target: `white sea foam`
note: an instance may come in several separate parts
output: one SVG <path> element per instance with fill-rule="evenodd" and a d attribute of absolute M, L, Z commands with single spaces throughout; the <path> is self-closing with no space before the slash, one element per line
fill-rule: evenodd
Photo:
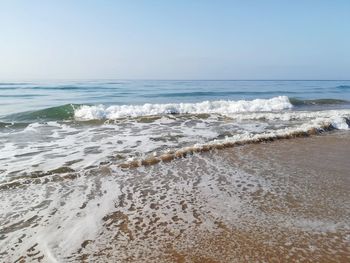
<path fill-rule="evenodd" d="M 292 108 L 293 107 L 287 96 L 280 96 L 269 99 L 257 99 L 249 101 L 247 100 L 232 101 L 228 100 L 212 101 L 207 101 L 196 103 L 181 103 L 159 104 L 129 105 L 122 105 L 120 106 L 116 105 L 107 107 L 103 105 L 95 106 L 89 106 L 85 105 L 75 110 L 74 114 L 76 119 L 81 120 L 104 119 L 115 119 L 125 117 L 132 117 L 156 115 L 175 114 L 195 114 L 206 113 L 229 114 L 247 112 L 257 112 L 278 111 Z"/>
<path fill-rule="evenodd" d="M 314 119 L 318 118 L 329 119 L 333 119 L 334 121 L 343 122 L 345 121 L 344 118 L 349 118 L 350 114 L 350 110 L 346 109 L 342 109 L 340 110 L 335 110 L 313 111 L 296 111 L 274 112 L 257 112 L 241 114 L 228 114 L 228 116 L 236 120 L 241 121 L 252 121 L 256 120 L 269 121 L 297 121 L 299 120 L 305 122 Z"/>
<path fill-rule="evenodd" d="M 12 230 L 11 235 L 6 235 L 6 240 L 0 240 L 0 252 L 7 252 L 2 259 L 6 262 L 10 262 L 19 257 L 25 255 L 30 247 L 34 247 L 31 253 L 39 257 L 44 256 L 47 262 L 62 262 L 67 260 L 63 257 L 79 249 L 83 241 L 94 239 L 101 228 L 103 224 L 103 217 L 109 212 L 114 209 L 114 203 L 120 193 L 119 184 L 110 177 L 101 177 L 95 180 L 91 180 L 87 177 L 80 177 L 73 181 L 67 181 L 64 186 L 53 183 L 46 184 L 40 187 L 33 185 L 19 192 L 13 190 L 6 193 L 0 191 L 0 196 L 2 200 L 2 209 L 0 213 L 0 220 L 2 220 L 4 229 L 11 229 L 12 222 L 22 222 L 28 220 L 28 227 L 23 227 L 20 231 Z M 29 220 L 34 217 L 37 225 Z M 16 245 L 16 249 L 12 249 L 18 241 L 21 245 Z M 22 231 L 26 231 L 24 237 Z M 12 197 L 8 197 L 9 193 Z"/>
<path fill-rule="evenodd" d="M 336 117 L 334 117 L 332 121 L 332 126 L 336 128 L 336 129 L 343 130 L 348 130 L 350 129 L 349 124 L 349 120 L 345 119 L 344 117 L 338 116 Z"/>
<path fill-rule="evenodd" d="M 98 124 L 77 125 L 73 123 L 62 123 L 52 122 L 31 124 L 25 129 L 0 134 L 0 181 L 6 181 L 12 177 L 27 175 L 32 172 L 53 170 L 59 167 L 66 166 L 78 171 L 86 167 L 108 161 L 115 162 L 123 162 L 130 158 L 130 160 L 143 158 L 155 152 L 164 153 L 199 144 L 205 145 L 212 142 L 219 144 L 218 140 L 226 139 L 239 141 L 264 136 L 270 137 L 286 135 L 290 133 L 321 127 L 326 124 L 331 124 L 335 129 L 349 130 L 350 109 L 341 110 L 305 111 L 245 112 L 224 114 L 229 118 L 223 118 L 219 115 L 213 114 L 204 118 L 191 115 L 185 116 L 173 116 L 165 115 L 158 119 L 147 122 L 143 122 L 130 118 Z"/>
<path fill-rule="evenodd" d="M 30 177 L 30 172 L 47 171 L 64 166 L 74 169 L 76 174 L 87 175 L 92 166 L 106 168 L 108 160 L 119 176 L 119 165 L 129 162 L 140 162 L 151 157 L 160 159 L 166 154 L 182 157 L 181 153 L 200 152 L 195 149 L 215 149 L 238 142 L 243 143 L 257 142 L 277 138 L 286 138 L 290 135 L 321 129 L 330 125 L 337 129 L 349 129 L 350 110 L 300 111 L 236 112 L 226 109 L 225 118 L 217 114 L 219 108 L 215 107 L 209 116 L 201 117 L 195 115 L 179 116 L 163 116 L 149 122 L 144 122 L 137 119 L 127 118 L 121 120 L 92 123 L 58 122 L 34 123 L 23 129 L 0 134 L 0 186 L 7 186 L 16 181 L 19 185 L 23 181 L 26 188 L 12 188 L 0 193 L 3 202 L 0 217 L 6 224 L 7 229 L 12 232 L 0 241 L 1 252 L 10 251 L 7 256 L 15 259 L 27 253 L 28 249 L 37 243 L 38 245 L 29 254 L 41 253 L 37 257 L 44 255 L 50 262 L 66 261 L 65 255 L 70 255 L 82 248 L 82 242 L 103 237 L 100 226 L 106 222 L 103 218 L 115 209 L 115 205 L 121 193 L 119 181 L 123 176 L 98 177 L 91 176 L 80 176 L 63 182 L 52 180 L 51 175 L 35 178 Z M 208 204 L 212 207 L 222 200 L 230 200 L 229 204 L 238 207 L 241 203 L 235 203 L 236 198 L 228 199 L 224 195 L 222 199 L 209 199 Z M 13 228 L 19 222 L 32 222 L 30 226 L 20 225 L 19 229 Z M 209 175 L 222 173 L 214 169 Z M 223 164 L 213 160 L 213 164 Z M 94 245 L 89 243 L 87 249 Z M 223 210 L 217 212 L 223 215 Z M 21 236 L 26 233 L 25 239 Z M 17 244 L 18 248 L 12 250 Z"/>

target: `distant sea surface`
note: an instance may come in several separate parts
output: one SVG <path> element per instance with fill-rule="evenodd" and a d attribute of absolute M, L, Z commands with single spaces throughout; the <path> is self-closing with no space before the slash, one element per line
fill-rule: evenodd
<path fill-rule="evenodd" d="M 5 116 L 11 113 L 40 110 L 47 108 L 60 106 L 68 104 L 111 105 L 141 105 L 147 103 L 188 103 L 219 100 L 250 100 L 260 98 L 264 99 L 279 96 L 288 96 L 291 100 L 298 99 L 300 104 L 305 100 L 313 100 L 322 99 L 325 104 L 333 104 L 331 99 L 350 101 L 350 81 L 117 81 L 111 80 L 109 81 L 61 81 L 39 82 L 0 82 L 0 116 Z M 335 101 L 338 105 L 341 101 Z"/>

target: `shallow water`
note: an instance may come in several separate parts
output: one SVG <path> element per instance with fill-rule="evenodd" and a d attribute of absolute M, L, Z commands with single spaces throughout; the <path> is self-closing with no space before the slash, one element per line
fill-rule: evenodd
<path fill-rule="evenodd" d="M 330 125 L 335 129 L 349 129 L 350 103 L 350 81 L 83 81 L 51 82 L 0 83 L 0 152 L 0 181 L 11 181 L 19 178 L 43 175 L 59 169 L 80 171 L 92 166 L 97 166 L 101 163 L 126 163 L 182 150 L 187 147 L 200 147 L 207 145 L 232 143 L 263 138 L 273 138 L 316 129 L 320 131 Z"/>
<path fill-rule="evenodd" d="M 64 176 L 51 175 L 34 182 L 4 189 L 0 193 L 4 213 L 0 216 L 1 228 L 0 259 L 13 261 L 17 259 L 32 262 L 68 262 L 79 261 L 102 262 L 224 262 L 260 261 L 347 262 L 350 258 L 349 234 L 350 204 L 348 199 L 349 183 L 348 172 L 350 168 L 347 159 L 350 141 L 348 133 L 332 133 L 334 134 L 236 147 L 229 149 L 200 154 L 157 165 L 124 170 L 115 165 L 104 165 L 81 174 L 69 173 Z"/>

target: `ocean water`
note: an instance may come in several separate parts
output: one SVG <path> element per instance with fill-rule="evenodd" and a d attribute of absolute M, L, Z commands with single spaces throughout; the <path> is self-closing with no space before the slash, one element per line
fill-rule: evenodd
<path fill-rule="evenodd" d="M 257 219 L 278 217 L 278 214 L 266 214 L 253 208 L 256 195 L 272 196 L 277 194 L 273 188 L 274 178 L 265 179 L 260 175 L 241 170 L 221 155 L 219 149 L 246 144 L 325 133 L 348 133 L 350 125 L 350 81 L 104 81 L 87 81 L 0 83 L 0 200 L 0 261 L 10 261 L 20 260 L 54 262 L 67 262 L 85 259 L 82 250 L 89 254 L 113 248 L 114 258 L 119 260 L 129 258 L 128 251 L 136 252 L 144 248 L 156 251 L 157 247 L 151 247 L 156 237 L 161 244 L 197 225 L 202 227 L 204 232 L 214 228 L 216 215 L 222 215 L 237 225 L 240 218 L 255 215 Z M 154 214 L 161 224 L 158 228 L 163 236 L 151 236 Z M 337 222 L 321 221 L 317 218 L 312 224 L 328 226 L 336 231 L 339 227 Z M 305 220 L 294 215 L 281 225 Z M 140 218 L 150 227 L 147 231 L 138 228 Z M 259 164 L 266 170 L 270 169 L 273 161 Z M 340 228 L 348 232 L 348 225 L 341 221 Z M 283 177 L 285 167 L 280 167 L 279 179 Z M 188 203 L 174 204 L 181 198 L 186 199 Z M 203 223 L 204 218 L 210 215 L 213 220 Z M 151 240 L 149 248 L 144 246 L 147 239 Z M 199 154 L 211 150 L 211 156 Z M 288 170 L 286 174 L 294 174 L 294 169 Z M 177 216 L 183 216 L 183 221 L 178 221 Z M 131 244 L 132 250 L 124 249 Z M 130 221 L 129 229 L 124 225 Z M 254 159 L 254 166 L 260 161 Z M 191 214 L 185 211 L 192 208 Z M 104 254 L 107 259 L 112 255 Z"/>
<path fill-rule="evenodd" d="M 192 147 L 200 150 L 207 145 L 226 144 L 265 138 L 274 138 L 315 129 L 320 131 L 326 127 L 344 130 L 349 129 L 350 105 L 350 81 L 76 81 L 56 82 L 45 82 L 0 83 L 0 181 L 4 182 L 56 171 L 78 171 L 104 163 L 128 163 L 188 150 Z"/>
<path fill-rule="evenodd" d="M 141 105 L 147 103 L 161 104 L 170 103 L 189 103 L 206 101 L 225 100 L 250 100 L 260 98 L 265 99 L 280 96 L 286 96 L 303 100 L 314 99 L 329 99 L 350 100 L 350 81 L 143 81 L 66 81 L 30 82 L 0 82 L 0 116 L 5 116 L 14 113 L 33 111 L 70 104 L 83 104 L 96 105 L 101 104 L 109 106 L 112 105 Z"/>

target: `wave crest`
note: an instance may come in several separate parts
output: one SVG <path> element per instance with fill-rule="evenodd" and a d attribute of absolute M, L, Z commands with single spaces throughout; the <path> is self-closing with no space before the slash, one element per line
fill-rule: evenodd
<path fill-rule="evenodd" d="M 156 115 L 179 114 L 199 114 L 203 113 L 216 114 L 228 114 L 248 112 L 259 112 L 278 111 L 292 108 L 293 106 L 290 102 L 287 96 L 279 96 L 269 99 L 257 99 L 249 101 L 247 100 L 232 101 L 228 100 L 212 101 L 207 101 L 196 103 L 180 103 L 158 104 L 130 105 L 116 105 L 107 107 L 103 105 L 95 106 L 89 106 L 85 105 L 75 109 L 74 115 L 75 119 L 80 120 L 105 119 L 116 119 L 126 117 L 132 117 Z"/>

